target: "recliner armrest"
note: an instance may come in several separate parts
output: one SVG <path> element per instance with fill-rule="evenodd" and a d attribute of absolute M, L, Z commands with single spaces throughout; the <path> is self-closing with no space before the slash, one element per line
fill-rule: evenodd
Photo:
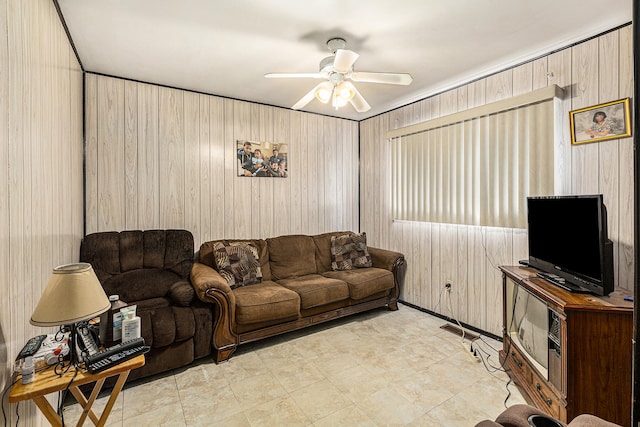
<path fill-rule="evenodd" d="M 188 280 L 181 280 L 176 282 L 170 287 L 168 295 L 171 300 L 175 305 L 185 307 L 189 307 L 194 299 L 195 295 L 195 291 L 194 287 L 190 284 Z"/>

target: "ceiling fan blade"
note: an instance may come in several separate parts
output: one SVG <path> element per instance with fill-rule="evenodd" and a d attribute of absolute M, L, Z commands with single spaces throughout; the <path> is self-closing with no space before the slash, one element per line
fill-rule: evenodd
<path fill-rule="evenodd" d="M 328 84 L 330 86 L 332 85 L 328 82 L 322 82 L 317 85 L 306 94 L 297 102 L 291 107 L 292 109 L 297 110 L 302 108 L 305 106 L 315 98 L 317 89 Z"/>
<path fill-rule="evenodd" d="M 263 76 L 269 78 L 326 78 L 328 74 L 320 72 L 313 73 L 268 73 Z"/>
<path fill-rule="evenodd" d="M 367 72 L 352 72 L 350 76 L 351 80 L 358 82 L 362 82 L 379 83 L 401 85 L 409 85 L 413 80 L 412 75 L 405 73 L 389 73 Z"/>
<path fill-rule="evenodd" d="M 351 70 L 353 65 L 360 55 L 352 51 L 344 49 L 337 49 L 334 60 L 333 67 L 334 71 L 341 73 L 346 73 Z"/>
<path fill-rule="evenodd" d="M 354 92 L 354 96 L 349 101 L 357 112 L 365 112 L 370 110 L 370 106 L 364 98 L 355 87 L 354 85 L 349 82 L 346 82 Z"/>

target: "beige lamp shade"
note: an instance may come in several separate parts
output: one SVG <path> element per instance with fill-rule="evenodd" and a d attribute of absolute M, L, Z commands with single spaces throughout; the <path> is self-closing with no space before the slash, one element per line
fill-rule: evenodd
<path fill-rule="evenodd" d="M 106 311 L 110 308 L 111 304 L 100 283 L 91 265 L 87 263 L 77 263 L 55 267 L 46 287 L 30 319 L 31 324 L 37 326 L 56 326 L 70 324 L 93 318 Z"/>

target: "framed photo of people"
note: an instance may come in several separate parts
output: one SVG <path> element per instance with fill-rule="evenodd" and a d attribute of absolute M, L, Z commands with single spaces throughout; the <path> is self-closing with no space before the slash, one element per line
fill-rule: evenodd
<path fill-rule="evenodd" d="M 573 145 L 602 141 L 631 136 L 630 107 L 630 102 L 629 98 L 625 98 L 618 100 L 600 104 L 585 108 L 570 111 L 571 141 Z"/>
<path fill-rule="evenodd" d="M 237 160 L 237 176 L 244 177 L 288 178 L 288 148 L 287 144 L 283 144 L 259 141 L 241 140 L 237 140 L 235 149 Z"/>

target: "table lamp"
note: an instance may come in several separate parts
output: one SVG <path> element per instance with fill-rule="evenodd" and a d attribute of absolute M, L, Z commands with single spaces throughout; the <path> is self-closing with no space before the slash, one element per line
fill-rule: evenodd
<path fill-rule="evenodd" d="M 102 287 L 91 265 L 87 263 L 76 263 L 55 267 L 44 291 L 30 319 L 30 323 L 35 326 L 56 326 L 71 325 L 71 331 L 69 339 L 69 345 L 72 364 L 77 364 L 76 342 L 77 336 L 76 323 L 85 320 L 91 319 L 108 310 L 111 306 L 110 302 Z"/>

